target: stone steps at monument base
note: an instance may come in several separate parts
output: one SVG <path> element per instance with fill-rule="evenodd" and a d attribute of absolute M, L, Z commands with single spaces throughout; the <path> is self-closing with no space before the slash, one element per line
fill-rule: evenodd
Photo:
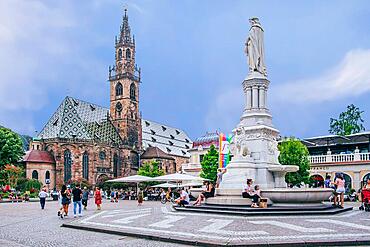
<path fill-rule="evenodd" d="M 252 200 L 248 198 L 242 198 L 240 194 L 239 196 L 221 196 L 211 197 L 206 199 L 206 204 L 211 205 L 234 205 L 238 206 L 241 205 L 245 206 L 249 206 L 252 204 Z"/>
<path fill-rule="evenodd" d="M 224 215 L 245 216 L 282 216 L 305 215 L 331 215 L 340 213 L 352 210 L 354 207 L 347 207 L 343 209 L 339 208 L 324 209 L 308 210 L 302 210 L 299 208 L 292 208 L 289 210 L 282 210 L 278 208 L 271 210 L 265 210 L 269 208 L 249 208 L 252 210 L 238 210 L 234 208 L 224 209 L 220 209 L 216 207 L 212 208 L 204 208 L 204 206 L 197 206 L 199 207 L 190 206 L 184 207 L 174 206 L 174 209 L 179 212 L 195 213 L 220 214 Z"/>
<path fill-rule="evenodd" d="M 186 208 L 200 208 L 214 210 L 227 210 L 225 211 L 231 210 L 235 211 L 234 210 L 246 212 L 255 212 L 256 210 L 260 210 L 264 212 L 269 211 L 295 211 L 299 210 L 300 211 L 320 211 L 331 210 L 334 208 L 330 205 L 323 204 L 321 205 L 314 205 L 298 206 L 300 207 L 294 206 L 270 206 L 266 208 L 253 208 L 249 206 L 245 206 L 223 205 L 212 205 L 204 204 L 201 206 L 186 206 Z"/>

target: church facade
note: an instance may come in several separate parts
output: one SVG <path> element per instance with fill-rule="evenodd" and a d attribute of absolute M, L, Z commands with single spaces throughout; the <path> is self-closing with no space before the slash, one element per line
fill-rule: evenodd
<path fill-rule="evenodd" d="M 168 155 L 167 160 L 173 161 L 172 169 L 168 169 L 168 162 L 161 167 L 170 172 L 180 171 L 182 163 L 186 163 L 190 156 L 187 150 L 192 146 L 192 142 L 185 132 L 179 129 L 148 120 L 142 119 L 139 109 L 139 99 L 141 75 L 141 71 L 135 63 L 135 40 L 132 35 L 128 19 L 127 10 L 125 10 L 119 35 L 115 40 L 115 65 L 109 68 L 110 98 L 110 107 L 107 108 L 75 98 L 67 96 L 60 105 L 43 128 L 30 144 L 30 150 L 26 154 L 23 161 L 26 165 L 26 174 L 28 178 L 38 179 L 43 183 L 49 184 L 50 188 L 59 187 L 63 184 L 84 180 L 93 185 L 110 178 L 120 177 L 135 174 L 144 159 L 140 161 L 140 156 L 149 157 L 150 155 L 145 153 L 148 148 L 156 147 Z"/>

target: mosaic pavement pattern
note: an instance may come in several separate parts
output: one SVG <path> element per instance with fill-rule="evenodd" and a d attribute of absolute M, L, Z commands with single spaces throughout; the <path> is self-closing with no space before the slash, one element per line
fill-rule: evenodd
<path fill-rule="evenodd" d="M 224 244 L 264 244 L 281 243 L 302 243 L 309 242 L 313 243 L 325 241 L 330 242 L 338 242 L 352 240 L 358 241 L 365 240 L 370 240 L 370 214 L 365 212 L 357 211 L 351 211 L 340 215 L 328 216 L 260 217 L 250 217 L 228 216 L 203 214 L 181 213 L 172 211 L 170 207 L 166 207 L 146 208 L 109 210 L 100 212 L 83 219 L 72 221 L 69 225 L 97 229 L 110 230 L 119 233 L 139 233 L 146 236 L 152 236 L 167 239 L 176 239 L 184 242 L 191 241 L 195 243 Z"/>

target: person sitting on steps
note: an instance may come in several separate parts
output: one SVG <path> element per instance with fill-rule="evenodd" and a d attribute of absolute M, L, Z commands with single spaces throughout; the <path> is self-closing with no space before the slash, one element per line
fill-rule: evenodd
<path fill-rule="evenodd" d="M 258 205 L 258 201 L 260 197 L 259 193 L 260 193 L 259 187 L 257 184 L 256 188 L 258 189 L 257 191 L 252 187 L 253 181 L 252 179 L 247 179 L 247 181 L 246 185 L 243 186 L 242 197 L 245 198 L 250 198 L 252 199 L 252 203 L 251 207 L 259 207 Z"/>
<path fill-rule="evenodd" d="M 206 182 L 206 190 L 201 193 L 198 197 L 196 201 L 194 202 L 193 206 L 200 206 L 204 199 L 211 197 L 214 197 L 215 193 L 215 189 L 212 183 L 208 182 Z"/>

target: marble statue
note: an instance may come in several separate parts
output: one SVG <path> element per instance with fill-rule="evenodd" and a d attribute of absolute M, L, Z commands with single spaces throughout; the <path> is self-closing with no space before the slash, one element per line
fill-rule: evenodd
<path fill-rule="evenodd" d="M 265 76 L 267 76 L 266 68 L 264 58 L 264 31 L 260 23 L 258 18 L 254 17 L 254 18 L 249 19 L 251 26 L 248 37 L 245 44 L 245 53 L 247 54 L 248 58 L 249 69 L 250 73 L 257 72 Z"/>

